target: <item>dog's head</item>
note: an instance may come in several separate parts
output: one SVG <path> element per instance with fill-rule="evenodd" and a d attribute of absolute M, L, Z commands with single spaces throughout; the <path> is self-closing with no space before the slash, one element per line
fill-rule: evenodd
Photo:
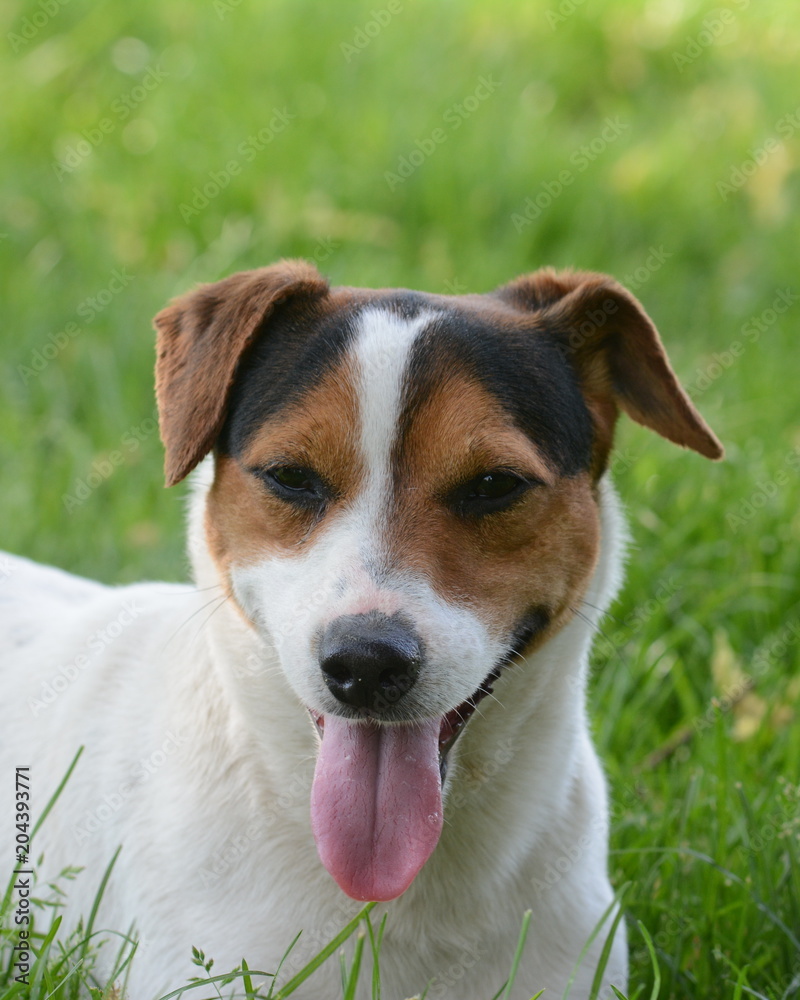
<path fill-rule="evenodd" d="M 212 448 L 216 472 L 205 510 L 207 541 L 224 583 L 247 621 L 276 648 L 287 680 L 323 734 L 312 794 L 312 820 L 322 860 L 346 892 L 360 899 L 390 899 L 405 890 L 436 844 L 442 824 L 441 783 L 448 751 L 505 665 L 543 644 L 572 617 L 593 573 L 599 546 L 597 485 L 608 461 L 618 410 L 685 448 L 719 459 L 723 449 L 675 380 L 654 326 L 634 297 L 610 278 L 596 273 L 538 271 L 489 294 L 451 297 L 404 291 L 331 288 L 308 263 L 289 261 L 202 287 L 170 304 L 158 317 L 157 389 L 168 486 L 181 481 Z"/>

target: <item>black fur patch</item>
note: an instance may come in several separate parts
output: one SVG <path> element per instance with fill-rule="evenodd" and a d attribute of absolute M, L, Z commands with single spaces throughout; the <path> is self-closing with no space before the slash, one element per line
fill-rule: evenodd
<path fill-rule="evenodd" d="M 223 453 L 239 457 L 254 433 L 269 419 L 289 405 L 297 402 L 305 393 L 319 384 L 325 372 L 344 359 L 354 335 L 354 310 L 331 312 L 320 308 L 316 302 L 302 302 L 290 301 L 277 308 L 259 333 L 253 346 L 240 362 L 229 401 L 227 418 L 216 447 Z"/>
<path fill-rule="evenodd" d="M 401 430 L 408 427 L 415 410 L 447 373 L 457 368 L 478 380 L 511 416 L 516 424 L 547 457 L 564 476 L 574 475 L 590 468 L 593 438 L 592 421 L 575 373 L 552 338 L 534 325 L 524 327 L 517 322 L 506 326 L 482 318 L 479 313 L 451 310 L 436 319 L 420 334 L 412 349 Z"/>
<path fill-rule="evenodd" d="M 515 628 L 509 643 L 509 652 L 506 658 L 510 661 L 522 657 L 530 644 L 538 635 L 548 627 L 551 621 L 550 610 L 543 606 L 537 606 L 530 609 L 520 620 Z"/>
<path fill-rule="evenodd" d="M 324 373 L 344 359 L 353 342 L 360 312 L 366 307 L 382 308 L 410 321 L 424 308 L 441 313 L 413 342 L 400 421 L 400 443 L 414 413 L 444 375 L 457 367 L 478 380 L 563 475 L 573 475 L 590 468 L 593 436 L 592 422 L 574 371 L 559 349 L 556 339 L 535 324 L 521 322 L 517 313 L 504 324 L 501 312 L 470 309 L 470 304 L 454 307 L 453 299 L 404 290 L 355 295 L 349 306 L 333 313 L 314 302 L 288 302 L 271 316 L 256 343 L 240 363 L 229 404 L 228 417 L 216 446 L 225 454 L 240 455 L 253 433 L 265 422 L 319 383 Z"/>

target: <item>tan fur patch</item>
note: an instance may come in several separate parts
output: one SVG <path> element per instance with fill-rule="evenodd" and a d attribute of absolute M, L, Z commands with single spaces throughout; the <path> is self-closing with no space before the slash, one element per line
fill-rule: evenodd
<path fill-rule="evenodd" d="M 241 457 L 217 456 L 216 473 L 207 503 L 206 528 L 211 553 L 228 581 L 230 564 L 247 565 L 271 555 L 291 555 L 312 541 L 320 528 L 343 502 L 355 495 L 363 474 L 359 446 L 358 410 L 352 371 L 344 364 L 329 372 L 322 381 L 282 414 L 260 428 Z M 299 509 L 276 496 L 249 469 L 267 469 L 277 463 L 308 468 L 318 474 L 333 490 L 335 497 L 322 519 L 314 512 Z"/>
<path fill-rule="evenodd" d="M 540 605 L 548 609 L 556 628 L 571 616 L 595 567 L 599 543 L 599 520 L 589 473 L 570 478 L 557 476 L 534 446 L 479 383 L 466 375 L 453 375 L 434 392 L 414 416 L 404 442 L 390 543 L 395 561 L 429 577 L 439 593 L 450 600 L 467 603 L 497 637 L 506 637 L 527 611 Z M 531 489 L 514 507 L 475 519 L 454 512 L 444 501 L 450 490 L 474 477 L 502 467 L 540 480 L 544 485 Z"/>

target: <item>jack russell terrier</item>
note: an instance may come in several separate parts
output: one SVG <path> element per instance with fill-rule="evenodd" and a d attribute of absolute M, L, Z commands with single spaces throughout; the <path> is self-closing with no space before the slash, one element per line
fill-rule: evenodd
<path fill-rule="evenodd" d="M 82 744 L 86 750 L 34 843 L 40 885 L 69 865 L 84 869 L 66 888 L 66 915 L 86 918 L 110 857 L 122 845 L 94 926 L 124 931 L 134 924 L 140 943 L 127 984 L 131 1000 L 151 1000 L 196 974 L 190 946 L 201 947 L 223 972 L 246 958 L 251 968 L 272 972 L 297 931 L 304 931 L 283 969 L 296 971 L 369 900 L 389 911 L 380 959 L 384 999 L 398 1000 L 429 987 L 428 997 L 490 1000 L 508 973 L 524 910 L 533 914 L 513 997 L 560 996 L 591 934 L 607 909 L 610 915 L 581 962 L 570 996 L 587 998 L 615 908 L 607 873 L 608 812 L 604 777 L 589 735 L 584 691 L 594 620 L 609 606 L 620 584 L 625 531 L 607 469 L 618 412 L 713 460 L 723 448 L 676 381 L 654 326 L 632 294 L 604 274 L 539 270 L 490 293 L 451 297 L 408 291 L 331 287 L 308 262 L 286 261 L 197 288 L 158 314 L 157 398 L 170 487 L 198 466 L 189 522 L 194 585 L 142 584 L 114 589 L 10 556 L 0 593 L 4 773 L 29 765 L 34 820 Z M 342 992 L 336 960 L 324 965 L 294 996 L 332 1000 Z M 626 990 L 625 923 L 618 923 L 602 982 Z"/>

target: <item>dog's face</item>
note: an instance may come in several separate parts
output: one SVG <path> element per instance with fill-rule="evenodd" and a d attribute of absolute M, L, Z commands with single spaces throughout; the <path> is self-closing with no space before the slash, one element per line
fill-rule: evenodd
<path fill-rule="evenodd" d="M 672 440 L 716 459 L 722 449 L 675 381 L 654 328 L 632 296 L 603 275 L 538 272 L 487 296 L 442 297 L 409 292 L 331 289 L 309 265 L 287 262 L 199 289 L 159 314 L 158 391 L 169 483 L 178 481 L 213 447 L 216 471 L 207 506 L 205 531 L 222 579 L 247 622 L 276 647 L 285 676 L 323 735 L 312 798 L 312 819 L 322 859 L 344 890 L 357 898 L 388 899 L 404 891 L 434 847 L 442 825 L 441 786 L 448 751 L 502 669 L 554 635 L 575 612 L 595 567 L 599 541 L 596 485 L 607 463 L 618 407 Z"/>

